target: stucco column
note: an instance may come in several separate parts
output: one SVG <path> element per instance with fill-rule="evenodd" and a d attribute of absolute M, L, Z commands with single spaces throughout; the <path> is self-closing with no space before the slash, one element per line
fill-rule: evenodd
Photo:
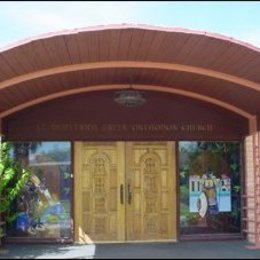
<path fill-rule="evenodd" d="M 245 152 L 244 156 L 245 166 L 245 179 L 244 189 L 242 210 L 243 212 L 242 216 L 244 221 L 243 224 L 243 230 L 246 235 L 248 241 L 254 244 L 251 248 L 260 248 L 260 229 L 259 225 L 260 217 L 260 131 L 256 131 L 245 138 Z"/>

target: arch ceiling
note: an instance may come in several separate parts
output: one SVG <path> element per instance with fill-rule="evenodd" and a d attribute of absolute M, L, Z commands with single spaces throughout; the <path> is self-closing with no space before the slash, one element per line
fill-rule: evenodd
<path fill-rule="evenodd" d="M 192 97 L 223 107 L 249 119 L 260 115 L 260 49 L 248 44 L 221 35 L 178 28 L 171 28 L 142 25 L 131 25 L 124 24 L 117 25 L 90 27 L 51 33 L 25 40 L 4 48 L 0 49 L 0 119 L 24 108 L 62 96 L 89 91 L 128 87 L 129 77 L 136 88 L 167 92 Z"/>

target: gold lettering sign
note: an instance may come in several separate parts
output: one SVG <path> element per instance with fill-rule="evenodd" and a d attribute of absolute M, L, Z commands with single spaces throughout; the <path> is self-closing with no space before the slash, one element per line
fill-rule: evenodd
<path fill-rule="evenodd" d="M 36 125 L 36 130 L 39 132 L 45 132 L 49 131 L 56 132 L 84 132 L 95 133 L 99 132 L 104 133 L 123 133 L 138 132 L 142 133 L 157 132 L 165 133 L 180 132 L 185 132 L 189 133 L 196 132 L 213 132 L 214 128 L 213 124 L 205 123 L 201 123 L 169 124 L 164 123 L 160 124 L 153 123 L 145 124 L 140 124 L 110 123 L 102 124 L 80 123 L 55 123 L 47 124 L 41 123 Z"/>

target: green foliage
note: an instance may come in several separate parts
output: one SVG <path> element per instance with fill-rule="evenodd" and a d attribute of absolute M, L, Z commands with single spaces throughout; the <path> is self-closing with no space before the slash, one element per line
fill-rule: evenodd
<path fill-rule="evenodd" d="M 4 214 L 7 222 L 11 222 L 16 218 L 15 213 L 11 213 L 10 209 L 11 204 L 19 195 L 22 191 L 25 185 L 28 181 L 30 177 L 30 170 L 24 167 L 23 166 L 21 161 L 12 157 L 10 153 L 12 148 L 10 142 L 4 142 L 0 144 L 0 159 L 1 157 L 0 164 L 0 196 L 1 200 L 0 207 L 0 214 Z M 0 228 L 0 237 L 4 236 L 3 228 Z"/>
<path fill-rule="evenodd" d="M 71 175 L 69 174 L 71 173 L 65 172 L 63 173 L 64 177 L 65 180 L 70 178 Z"/>
<path fill-rule="evenodd" d="M 235 193 L 239 193 L 241 190 L 241 186 L 239 185 L 235 185 L 234 184 L 233 189 Z"/>
<path fill-rule="evenodd" d="M 180 213 L 181 227 L 189 226 L 192 225 L 197 224 L 200 218 L 199 214 L 197 213 L 192 213 L 189 211 L 189 207 L 187 203 L 181 203 L 180 206 Z"/>
<path fill-rule="evenodd" d="M 3 236 L 4 237 L 5 234 L 3 228 L 0 228 L 0 240 Z"/>

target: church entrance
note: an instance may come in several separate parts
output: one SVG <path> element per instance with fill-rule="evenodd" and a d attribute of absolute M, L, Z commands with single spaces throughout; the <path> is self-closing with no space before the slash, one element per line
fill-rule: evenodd
<path fill-rule="evenodd" d="M 75 174 L 74 195 L 75 201 L 74 206 L 75 222 L 74 226 L 75 230 L 75 241 L 83 243 L 100 242 L 119 242 L 142 241 L 175 241 L 177 236 L 176 199 L 176 171 L 175 142 L 75 142 L 74 162 Z"/>

